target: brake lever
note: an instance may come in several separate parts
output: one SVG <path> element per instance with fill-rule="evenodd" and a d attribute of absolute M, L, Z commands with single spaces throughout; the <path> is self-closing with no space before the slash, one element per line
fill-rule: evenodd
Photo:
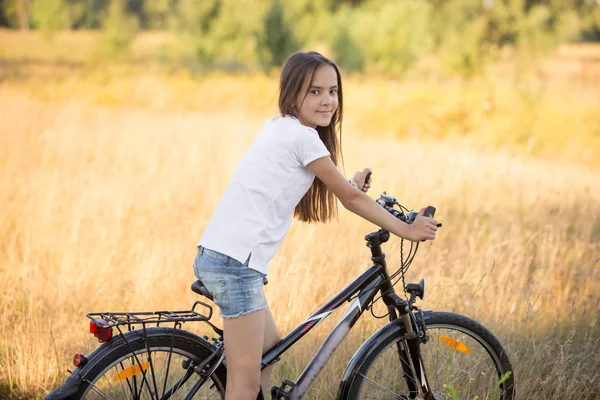
<path fill-rule="evenodd" d="M 409 211 L 409 212 L 406 219 L 406 223 L 408 224 L 412 224 L 414 221 L 417 215 L 419 215 L 419 212 L 412 210 L 413 211 Z M 437 226 L 438 228 L 442 227 L 442 223 L 440 223 L 438 222 Z M 427 210 L 426 208 L 425 214 L 427 217 Z"/>
<path fill-rule="evenodd" d="M 382 206 L 388 206 L 399 205 L 397 199 L 392 196 L 386 194 L 386 192 L 383 192 L 380 198 L 376 200 L 377 203 Z"/>

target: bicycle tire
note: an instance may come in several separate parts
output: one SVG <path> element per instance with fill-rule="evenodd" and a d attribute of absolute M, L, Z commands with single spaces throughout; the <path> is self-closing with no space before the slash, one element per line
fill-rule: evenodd
<path fill-rule="evenodd" d="M 79 371 L 83 380 L 74 399 L 91 399 L 95 398 L 108 399 L 137 398 L 136 399 L 161 398 L 160 392 L 172 387 L 177 380 L 171 381 L 170 372 L 183 376 L 188 370 L 192 377 L 178 388 L 187 389 L 180 392 L 182 396 L 198 379 L 198 375 L 190 370 L 194 368 L 187 360 L 191 360 L 197 365 L 210 356 L 216 349 L 206 340 L 185 330 L 159 327 L 146 328 L 146 334 L 141 330 L 132 331 L 116 337 L 104 344 L 90 355 L 89 362 Z M 208 390 L 219 395 L 194 396 L 194 399 L 215 398 L 225 399 L 226 367 L 222 363 L 212 374 L 202 390 Z M 153 369 L 162 369 L 160 374 L 149 367 L 148 356 L 148 348 L 153 359 Z M 110 385 L 109 390 L 115 395 L 110 395 L 101 386 Z M 134 393 L 132 388 L 140 388 L 140 393 Z M 145 373 L 140 370 L 139 365 L 143 365 Z M 165 377 L 161 380 L 161 372 L 165 372 Z M 123 377 L 125 373 L 132 377 Z M 177 395 L 171 399 L 179 399 Z M 183 366 L 188 363 L 187 369 Z M 178 363 L 183 371 L 179 370 Z"/>
<path fill-rule="evenodd" d="M 435 399 L 460 399 L 486 398 L 502 400 L 513 400 L 515 395 L 515 380 L 514 373 L 507 354 L 499 341 L 489 330 L 479 323 L 467 317 L 453 313 L 433 312 L 430 317 L 425 319 L 429 341 L 421 346 L 421 352 L 428 379 Z M 394 347 L 404 339 L 405 331 L 401 321 L 397 320 L 387 325 L 370 338 L 357 352 L 344 376 L 339 393 L 340 398 L 352 400 L 382 399 L 387 398 L 402 399 L 410 399 L 408 384 L 398 368 L 394 370 L 389 361 L 395 359 L 400 364 L 398 353 Z M 438 366 L 454 367 L 454 363 L 465 359 L 466 366 L 474 371 L 459 370 L 465 376 L 460 378 L 458 373 L 446 371 L 443 376 L 438 376 Z M 472 354 L 491 361 L 491 367 L 487 368 L 497 375 L 477 375 L 480 367 L 482 372 L 485 366 L 474 367 L 479 363 L 467 363 Z M 442 360 L 443 364 L 430 360 L 435 357 L 433 351 L 429 353 L 427 346 L 436 346 L 436 350 L 450 354 Z M 372 374 L 388 375 L 387 380 L 394 389 L 378 384 L 371 378 Z M 474 387 L 483 379 L 486 385 L 496 386 L 479 389 Z M 380 361 L 385 366 L 385 371 L 378 372 L 374 366 Z M 441 384 L 439 379 L 453 377 L 455 382 Z M 382 393 L 372 398 L 367 392 L 372 385 L 372 391 Z M 473 393 L 474 390 L 489 391 L 488 396 L 478 393 Z M 386 352 L 392 350 L 389 359 L 384 359 Z M 384 394 L 393 395 L 385 398 Z"/>

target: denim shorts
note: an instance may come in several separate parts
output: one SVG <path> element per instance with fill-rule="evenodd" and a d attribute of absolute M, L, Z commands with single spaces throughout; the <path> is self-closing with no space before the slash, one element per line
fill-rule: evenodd
<path fill-rule="evenodd" d="M 224 318 L 234 318 L 267 308 L 264 292 L 263 274 L 248 267 L 249 258 L 243 264 L 227 255 L 199 246 L 193 267 L 197 279 L 201 280 L 205 286 L 213 296 L 214 302 L 220 309 L 220 315 Z"/>

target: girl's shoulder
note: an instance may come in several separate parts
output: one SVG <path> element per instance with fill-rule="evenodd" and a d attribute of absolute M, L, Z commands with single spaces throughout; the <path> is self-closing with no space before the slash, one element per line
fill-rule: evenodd
<path fill-rule="evenodd" d="M 304 134 L 308 132 L 312 133 L 318 137 L 318 134 L 316 130 L 310 127 L 303 125 L 296 117 L 289 115 L 283 116 L 276 116 L 271 118 L 267 121 L 266 125 L 271 125 L 276 130 L 283 133 L 294 134 Z"/>

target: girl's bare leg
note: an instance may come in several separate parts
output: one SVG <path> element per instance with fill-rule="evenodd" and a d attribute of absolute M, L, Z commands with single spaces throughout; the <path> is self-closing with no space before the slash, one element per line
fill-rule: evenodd
<path fill-rule="evenodd" d="M 271 312 L 268 306 L 265 313 L 265 325 L 263 349 L 263 354 L 271 348 L 281 340 L 281 336 L 277 328 Z M 261 379 L 262 388 L 265 399 L 269 398 L 271 387 L 270 381 L 272 373 L 274 367 L 273 365 L 263 369 Z"/>
<path fill-rule="evenodd" d="M 226 400 L 256 400 L 261 385 L 261 362 L 264 346 L 266 319 L 268 308 L 235 318 L 223 318 L 225 352 L 227 361 L 227 375 Z"/>

